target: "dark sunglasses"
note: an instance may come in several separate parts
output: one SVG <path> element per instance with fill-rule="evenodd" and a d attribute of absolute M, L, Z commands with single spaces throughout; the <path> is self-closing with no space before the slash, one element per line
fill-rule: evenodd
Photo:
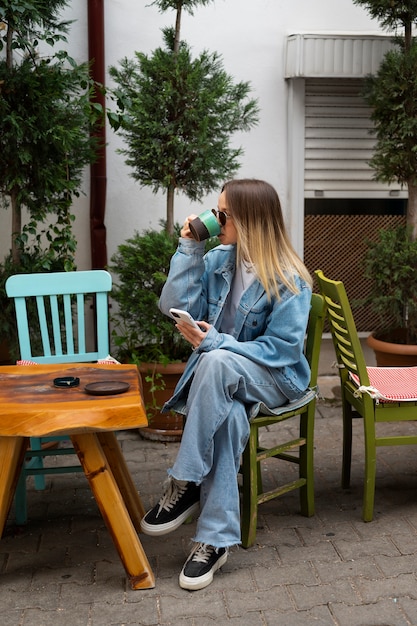
<path fill-rule="evenodd" d="M 226 224 L 226 220 L 230 218 L 230 214 L 229 216 L 225 211 L 215 210 L 217 209 L 212 209 L 212 212 L 216 217 L 222 226 L 225 226 Z"/>

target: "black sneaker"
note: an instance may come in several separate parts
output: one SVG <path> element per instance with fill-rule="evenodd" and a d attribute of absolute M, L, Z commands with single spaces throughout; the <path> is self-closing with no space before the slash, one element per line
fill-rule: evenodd
<path fill-rule="evenodd" d="M 197 543 L 193 549 L 184 566 L 179 578 L 179 583 L 180 587 L 190 590 L 198 590 L 207 586 L 212 582 L 214 573 L 226 563 L 228 555 L 228 548 L 214 548 L 213 546 L 201 543 Z"/>
<path fill-rule="evenodd" d="M 200 496 L 200 486 L 190 482 L 178 481 L 172 477 L 168 479 L 167 489 L 164 494 L 156 505 L 149 511 L 146 514 L 141 521 L 141 528 L 142 532 L 148 535 L 157 536 L 167 534 L 177 529 L 189 516 L 198 511 Z"/>

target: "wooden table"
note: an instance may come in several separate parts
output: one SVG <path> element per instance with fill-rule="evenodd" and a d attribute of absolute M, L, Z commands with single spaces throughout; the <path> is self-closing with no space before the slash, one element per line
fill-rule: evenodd
<path fill-rule="evenodd" d="M 90 486 L 126 571 L 133 589 L 154 588 L 154 576 L 137 534 L 144 510 L 114 432 L 148 425 L 141 395 L 139 374 L 136 366 L 105 364 L 56 364 L 51 365 L 0 366 L 0 537 L 4 528 L 31 436 L 68 435 L 71 439 Z M 86 384 L 103 381 L 124 381 L 129 383 L 129 389 L 124 393 L 103 396 L 89 395 L 84 390 Z M 80 386 L 71 388 L 56 388 L 52 379 L 62 376 L 80 377 Z"/>

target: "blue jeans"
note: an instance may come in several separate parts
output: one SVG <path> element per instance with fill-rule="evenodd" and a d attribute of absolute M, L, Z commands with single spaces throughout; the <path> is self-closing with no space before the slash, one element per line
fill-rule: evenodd
<path fill-rule="evenodd" d="M 277 407 L 286 403 L 287 399 L 282 393 L 267 368 L 259 365 L 247 358 L 229 351 L 217 349 L 200 355 L 188 395 L 186 411 L 186 421 L 181 443 L 175 463 L 168 473 L 175 478 L 201 484 L 201 510 L 194 541 L 209 544 L 215 547 L 225 547 L 240 543 L 240 506 L 237 476 L 241 456 L 249 436 L 248 406 L 262 400 L 267 406 Z"/>

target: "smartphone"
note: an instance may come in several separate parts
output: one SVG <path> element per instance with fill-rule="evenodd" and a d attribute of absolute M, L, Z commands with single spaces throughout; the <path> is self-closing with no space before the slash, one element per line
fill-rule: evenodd
<path fill-rule="evenodd" d="M 174 308 L 170 308 L 169 312 L 176 320 L 180 320 L 185 322 L 189 324 L 195 328 L 199 330 L 201 330 L 201 329 L 196 322 L 192 317 L 187 311 Z"/>

